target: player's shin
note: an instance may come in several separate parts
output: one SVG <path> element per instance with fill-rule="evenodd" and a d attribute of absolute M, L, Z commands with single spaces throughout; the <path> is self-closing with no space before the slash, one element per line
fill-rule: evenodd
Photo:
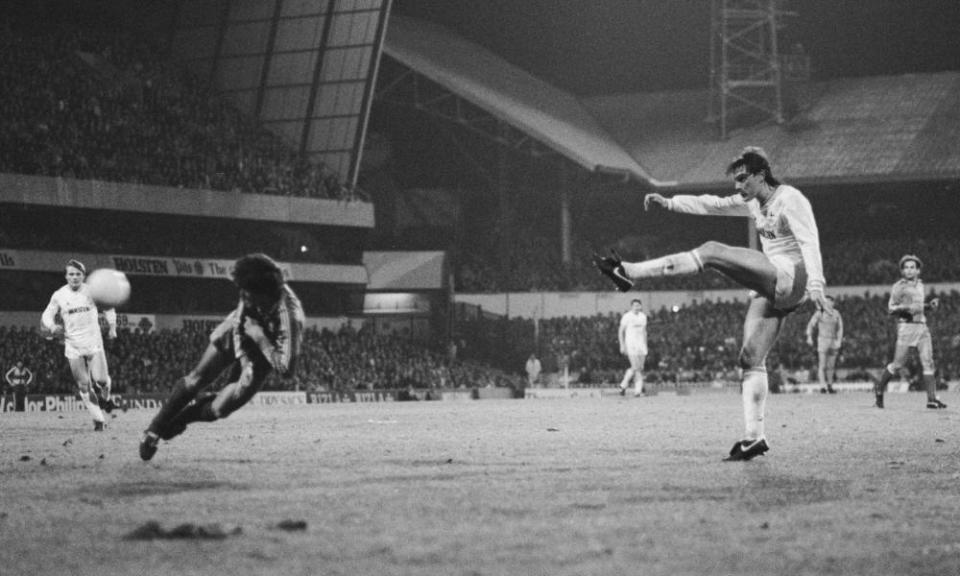
<path fill-rule="evenodd" d="M 882 398 L 885 392 L 888 383 L 892 378 L 893 374 L 891 372 L 889 367 L 885 367 L 882 371 L 880 378 L 875 386 L 875 395 L 880 398 Z"/>
<path fill-rule="evenodd" d="M 699 255 L 694 250 L 636 263 L 623 262 L 624 272 L 632 279 L 695 274 L 703 270 L 703 265 Z"/>
<path fill-rule="evenodd" d="M 923 380 L 926 388 L 927 396 L 928 401 L 933 401 L 937 400 L 936 387 L 936 380 L 934 375 L 925 373 L 923 376 Z"/>
<path fill-rule="evenodd" d="M 745 439 L 753 440 L 765 437 L 764 422 L 765 402 L 767 397 L 768 381 L 766 370 L 762 368 L 753 368 L 744 371 L 742 385 L 742 396 L 745 425 Z"/>
<path fill-rule="evenodd" d="M 180 428 L 194 422 L 211 422 L 217 420 L 218 416 L 214 413 L 212 405 L 217 394 L 209 393 L 197 398 L 196 402 L 189 405 L 180 412 L 170 423 L 170 428 Z"/>

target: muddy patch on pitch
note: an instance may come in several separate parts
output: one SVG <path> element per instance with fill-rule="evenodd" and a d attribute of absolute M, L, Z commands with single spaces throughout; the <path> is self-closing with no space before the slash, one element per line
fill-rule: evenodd
<path fill-rule="evenodd" d="M 188 481 L 152 481 L 142 480 L 139 481 L 115 484 L 109 487 L 110 495 L 116 497 L 136 497 L 158 495 L 165 495 L 185 492 L 218 490 L 246 490 L 246 486 L 232 484 L 228 482 L 204 480 Z"/>
<path fill-rule="evenodd" d="M 823 479 L 824 478 L 794 476 L 777 474 L 763 474 L 749 479 L 738 491 L 737 497 L 745 505 L 752 509 L 759 509 L 846 500 L 850 497 L 849 482 Z"/>

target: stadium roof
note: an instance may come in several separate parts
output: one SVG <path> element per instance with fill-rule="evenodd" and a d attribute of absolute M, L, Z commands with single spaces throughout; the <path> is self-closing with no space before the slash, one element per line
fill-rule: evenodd
<path fill-rule="evenodd" d="M 389 22 L 384 52 L 407 67 L 472 103 L 491 115 L 529 134 L 545 145 L 591 171 L 606 168 L 625 172 L 654 185 L 665 185 L 654 178 L 611 137 L 576 97 L 539 79 L 495 55 L 489 51 L 439 25 L 409 17 L 393 16 Z"/>
<path fill-rule="evenodd" d="M 846 79 L 817 83 L 804 87 L 809 104 L 792 124 L 768 124 L 735 131 L 727 141 L 715 140 L 713 127 L 705 121 L 708 102 L 707 91 L 692 91 L 609 96 L 590 99 L 585 104 L 633 156 L 641 160 L 658 178 L 676 180 L 683 187 L 714 186 L 723 180 L 723 168 L 744 145 L 761 145 L 770 155 L 775 174 L 796 183 L 857 181 L 951 179 L 960 177 L 960 71 L 930 74 Z"/>
<path fill-rule="evenodd" d="M 655 186 L 674 185 L 685 188 L 711 188 L 725 183 L 723 168 L 744 145 L 760 145 L 769 152 L 776 174 L 792 182 L 838 183 L 852 181 L 951 179 L 960 177 L 960 72 L 846 79 L 800 86 L 803 109 L 795 121 L 783 125 L 765 124 L 733 131 L 726 141 L 717 141 L 715 127 L 706 121 L 708 98 L 707 90 L 625 94 L 582 99 L 544 82 L 477 45 L 436 24 L 405 17 L 391 17 L 384 49 L 390 57 L 534 138 L 587 169 L 608 168 L 626 172 Z"/>

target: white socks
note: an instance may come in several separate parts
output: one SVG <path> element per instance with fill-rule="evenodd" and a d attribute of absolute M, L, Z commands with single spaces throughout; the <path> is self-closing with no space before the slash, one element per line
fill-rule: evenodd
<path fill-rule="evenodd" d="M 79 394 L 84 404 L 96 422 L 105 422 L 105 418 L 103 413 L 99 406 L 91 401 L 89 393 L 80 391 Z"/>
<path fill-rule="evenodd" d="M 742 383 L 742 396 L 745 425 L 745 434 L 744 439 L 754 440 L 765 437 L 764 424 L 765 403 L 768 390 L 768 380 L 766 370 L 762 368 L 754 368 L 744 371 Z"/>
<path fill-rule="evenodd" d="M 693 250 L 688 252 L 684 252 L 636 263 L 623 262 L 622 265 L 627 276 L 633 279 L 692 274 L 700 272 L 703 268 L 702 262 L 697 252 Z"/>

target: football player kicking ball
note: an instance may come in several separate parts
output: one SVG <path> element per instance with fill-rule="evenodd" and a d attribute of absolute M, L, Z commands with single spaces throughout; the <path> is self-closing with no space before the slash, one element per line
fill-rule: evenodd
<path fill-rule="evenodd" d="M 788 315 L 809 297 L 823 310 L 832 312 L 832 305 L 824 294 L 825 283 L 816 222 L 809 202 L 798 189 L 781 183 L 773 176 L 768 159 L 761 148 L 747 147 L 725 170 L 732 177 L 737 194 L 728 197 L 680 195 L 668 199 L 657 193 L 648 194 L 644 200 L 645 209 L 655 204 L 672 211 L 698 215 L 736 216 L 753 218 L 761 240 L 762 252 L 710 241 L 690 251 L 641 262 L 624 262 L 614 253 L 609 257 L 595 256 L 593 264 L 622 291 L 630 290 L 635 279 L 700 273 L 705 267 L 717 270 L 752 291 L 743 329 L 743 342 L 739 355 L 739 363 L 742 370 L 742 396 L 745 430 L 743 438 L 734 445 L 726 460 L 749 460 L 768 451 L 764 427 L 764 416 L 768 385 L 765 361 Z"/>
<path fill-rule="evenodd" d="M 244 256 L 236 261 L 232 274 L 234 282 L 239 289 L 240 303 L 211 334 L 208 345 L 196 367 L 174 386 L 169 397 L 143 434 L 139 448 L 140 458 L 150 460 L 157 450 L 160 439 L 169 440 L 183 433 L 189 424 L 195 422 L 210 422 L 226 417 L 248 402 L 259 390 L 268 374 L 274 370 L 286 377 L 292 374 L 301 347 L 304 313 L 299 299 L 284 280 L 282 271 L 275 262 L 266 255 L 257 253 Z M 222 372 L 229 367 L 230 371 L 227 385 L 217 393 L 199 394 Z"/>

